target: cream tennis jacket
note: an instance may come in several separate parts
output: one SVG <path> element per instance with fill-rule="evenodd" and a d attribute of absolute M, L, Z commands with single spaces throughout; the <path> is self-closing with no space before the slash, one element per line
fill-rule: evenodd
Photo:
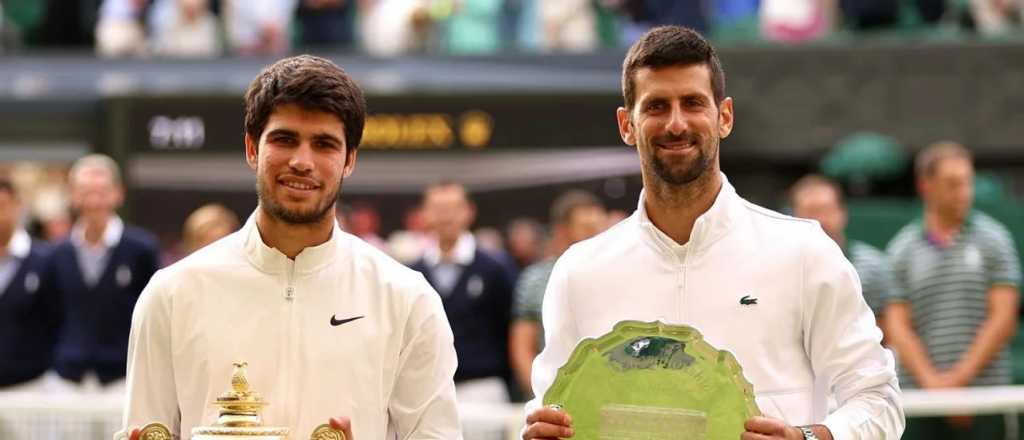
<path fill-rule="evenodd" d="M 141 295 L 134 312 L 129 346 L 125 427 L 139 427 L 149 422 L 160 421 L 188 440 L 192 427 L 212 425 L 218 414 L 211 402 L 228 389 L 234 361 L 246 361 L 249 384 L 270 403 L 263 412 L 264 425 L 291 427 L 291 438 L 307 438 L 316 426 L 338 416 L 351 416 L 355 439 L 461 439 L 452 378 L 457 364 L 451 330 L 438 296 L 420 274 L 406 268 L 360 240 L 335 227 L 329 242 L 303 250 L 293 261 L 263 243 L 252 215 L 241 230 L 158 272 Z"/>
<path fill-rule="evenodd" d="M 654 226 L 646 217 L 642 193 L 636 213 L 602 234 L 573 246 L 557 262 L 544 298 L 543 312 L 546 346 L 533 365 L 534 395 L 542 397 L 579 340 L 602 336 L 621 320 L 659 321 L 694 326 L 714 347 L 731 351 L 743 367 L 744 374 L 754 386 L 757 404 L 765 415 L 780 418 L 793 425 L 825 423 L 837 440 L 899 439 L 905 420 L 899 401 L 899 390 L 892 354 L 880 346 L 881 333 L 861 294 L 859 279 L 837 245 L 825 235 L 816 222 L 792 218 L 758 207 L 739 197 L 723 175 L 723 186 L 710 210 L 697 219 L 689 242 L 681 247 Z M 838 401 L 839 408 L 827 415 L 827 391 Z M 527 408 L 534 409 L 541 403 L 536 398 Z"/>

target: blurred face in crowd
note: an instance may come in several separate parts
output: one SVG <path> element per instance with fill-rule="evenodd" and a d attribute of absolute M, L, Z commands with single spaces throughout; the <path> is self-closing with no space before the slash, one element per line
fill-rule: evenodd
<path fill-rule="evenodd" d="M 446 242 L 454 242 L 473 223 L 474 211 L 468 200 L 464 189 L 458 185 L 443 185 L 428 189 L 424 197 L 423 210 L 424 218 L 429 229 L 437 235 L 439 240 Z"/>
<path fill-rule="evenodd" d="M 581 206 L 572 210 L 567 221 L 564 226 L 566 238 L 570 245 L 592 237 L 604 231 L 608 225 L 608 217 L 605 209 L 599 206 Z"/>
<path fill-rule="evenodd" d="M 841 242 L 847 222 L 847 212 L 834 188 L 824 185 L 813 185 L 802 189 L 793 196 L 793 210 L 795 216 L 818 221 L 825 232 L 837 242 Z"/>
<path fill-rule="evenodd" d="M 275 108 L 258 140 L 246 136 L 247 163 L 257 172 L 257 191 L 261 208 L 271 217 L 284 223 L 297 225 L 328 221 L 333 218 L 335 206 L 344 179 L 353 172 L 357 151 L 347 149 L 343 123 L 334 114 L 313 110 L 307 110 L 295 104 L 284 104 Z"/>
<path fill-rule="evenodd" d="M 124 195 L 123 189 L 108 169 L 101 167 L 85 167 L 80 170 L 72 177 L 71 186 L 71 195 L 72 205 L 77 211 L 81 219 L 90 224 L 104 224 L 122 204 Z"/>
<path fill-rule="evenodd" d="M 949 157 L 940 160 L 936 163 L 932 173 L 919 179 L 919 188 L 927 208 L 946 220 L 961 223 L 965 220 L 972 206 L 974 194 L 974 167 L 968 159 L 960 157 Z"/>
<path fill-rule="evenodd" d="M 12 192 L 0 188 L 0 236 L 5 237 L 9 237 L 13 232 L 17 226 L 20 218 L 21 209 L 19 200 Z"/>
<path fill-rule="evenodd" d="M 643 67 L 636 70 L 634 77 L 636 97 L 631 109 L 619 108 L 617 115 L 621 136 L 627 144 L 636 146 L 640 155 L 645 184 L 661 184 L 671 186 L 683 186 L 709 173 L 716 173 L 719 168 L 718 160 L 719 142 L 731 132 L 733 119 L 732 101 L 729 97 L 716 104 L 712 89 L 710 68 L 704 64 L 653 68 Z"/>

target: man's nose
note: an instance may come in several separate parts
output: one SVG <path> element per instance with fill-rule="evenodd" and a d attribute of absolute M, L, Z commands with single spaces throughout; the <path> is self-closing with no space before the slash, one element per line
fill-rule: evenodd
<path fill-rule="evenodd" d="M 289 167 L 299 172 L 305 173 L 311 171 L 313 168 L 313 150 L 312 146 L 305 142 L 293 151 L 293 152 L 289 162 Z"/>

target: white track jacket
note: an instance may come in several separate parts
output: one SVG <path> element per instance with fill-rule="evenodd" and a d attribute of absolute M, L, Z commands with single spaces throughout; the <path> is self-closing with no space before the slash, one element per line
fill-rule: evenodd
<path fill-rule="evenodd" d="M 439 297 L 420 274 L 406 268 L 364 242 L 335 227 L 330 241 L 304 250 L 293 260 L 264 244 L 252 215 L 241 230 L 156 273 L 139 299 L 134 312 L 128 355 L 127 402 L 124 418 L 126 428 L 160 421 L 187 440 L 193 427 L 213 425 L 218 414 L 211 402 L 228 389 L 234 362 L 248 361 L 247 374 L 251 387 L 269 402 L 263 413 L 264 426 L 291 427 L 290 438 L 307 438 L 315 427 L 338 415 L 351 417 L 355 439 L 461 439 L 452 378 L 457 365 L 452 333 Z"/>
<path fill-rule="evenodd" d="M 881 333 L 861 293 L 859 279 L 837 245 L 825 235 L 816 222 L 787 217 L 742 200 L 723 176 L 723 186 L 710 210 L 697 219 L 689 243 L 680 246 L 655 227 L 645 214 L 643 193 L 636 213 L 602 234 L 573 246 L 557 262 L 544 297 L 543 312 L 546 346 L 533 365 L 534 400 L 527 407 L 534 410 L 579 341 L 604 335 L 622 320 L 657 321 L 694 326 L 715 348 L 732 351 L 755 390 L 756 402 L 765 415 L 782 419 L 793 425 L 824 423 L 838 440 L 899 439 L 905 425 L 900 400 L 892 353 L 880 346 Z M 835 397 L 839 408 L 827 415 L 827 396 Z"/>

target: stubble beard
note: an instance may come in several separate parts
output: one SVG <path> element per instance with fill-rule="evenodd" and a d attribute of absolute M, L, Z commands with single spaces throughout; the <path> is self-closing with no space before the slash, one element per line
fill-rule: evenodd
<path fill-rule="evenodd" d="M 343 179 L 339 180 L 337 186 L 320 201 L 319 205 L 307 210 L 289 209 L 275 199 L 271 194 L 270 190 L 262 178 L 258 178 L 256 189 L 259 203 L 263 210 L 272 217 L 284 223 L 295 225 L 304 225 L 318 222 L 329 216 L 333 216 L 335 205 L 343 183 Z"/>
<path fill-rule="evenodd" d="M 701 178 L 706 172 L 711 171 L 713 165 L 712 161 L 713 155 L 707 153 L 717 149 L 717 139 L 711 139 L 707 146 L 699 138 L 697 156 L 694 160 L 683 163 L 671 164 L 664 160 L 658 155 L 657 147 L 652 141 L 650 158 L 648 162 L 648 166 L 659 180 L 671 187 L 680 187 L 685 186 Z"/>

